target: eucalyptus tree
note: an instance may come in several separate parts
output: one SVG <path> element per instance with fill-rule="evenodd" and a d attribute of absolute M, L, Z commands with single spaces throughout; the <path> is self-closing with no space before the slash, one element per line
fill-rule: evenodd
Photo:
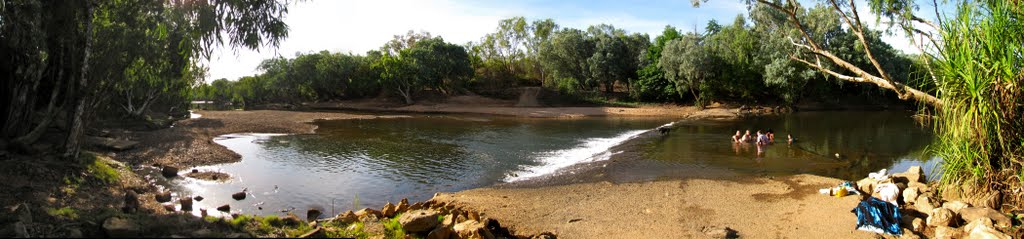
<path fill-rule="evenodd" d="M 710 80 L 715 76 L 718 70 L 718 62 L 714 55 L 710 52 L 701 36 L 695 33 L 689 33 L 678 39 L 670 41 L 666 44 L 659 62 L 659 67 L 665 71 L 666 78 L 673 81 L 676 87 L 676 91 L 680 93 L 688 92 L 694 97 L 696 106 L 703 107 L 710 101 Z"/>
<path fill-rule="evenodd" d="M 465 49 L 461 46 L 445 42 L 441 37 L 437 37 L 420 41 L 415 47 L 408 49 L 408 54 L 404 57 L 411 57 L 419 78 L 423 79 L 424 85 L 432 87 L 450 96 L 454 91 L 461 90 L 474 73 L 469 60 L 469 56 Z"/>
<path fill-rule="evenodd" d="M 590 69 L 587 60 L 594 55 L 594 46 L 592 40 L 587 37 L 586 33 L 578 29 L 566 28 L 558 31 L 552 35 L 550 42 L 543 45 L 541 52 L 541 61 L 544 66 L 551 74 L 554 79 L 555 87 L 562 91 L 571 92 L 591 89 L 595 85 L 587 84 L 590 74 Z"/>
<path fill-rule="evenodd" d="M 425 85 L 418 73 L 414 60 L 409 55 L 409 49 L 400 52 L 395 56 L 387 54 L 382 55 L 373 65 L 374 69 L 379 73 L 379 83 L 386 88 L 393 90 L 402 97 L 406 104 L 414 104 L 412 96 Z"/>

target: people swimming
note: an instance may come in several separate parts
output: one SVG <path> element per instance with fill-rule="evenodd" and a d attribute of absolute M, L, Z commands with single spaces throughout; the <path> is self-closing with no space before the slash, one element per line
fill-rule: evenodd
<path fill-rule="evenodd" d="M 772 129 L 770 128 L 768 128 L 766 134 L 769 140 L 768 139 L 768 143 L 774 144 L 772 143 L 776 142 L 774 140 L 774 133 Z"/>
<path fill-rule="evenodd" d="M 748 143 L 754 140 L 753 136 L 751 136 L 750 131 L 751 130 L 746 130 L 744 135 L 741 137 L 741 141 L 745 143 Z"/>
<path fill-rule="evenodd" d="M 771 142 L 770 141 L 769 137 L 760 130 L 758 130 L 757 133 L 756 143 L 760 146 L 767 145 Z"/>
<path fill-rule="evenodd" d="M 788 137 L 787 141 L 789 145 L 793 144 L 796 140 L 796 138 L 793 138 L 792 135 L 788 134 L 787 135 L 787 139 Z"/>
<path fill-rule="evenodd" d="M 743 136 L 741 135 L 741 131 L 739 130 L 737 130 L 735 134 L 732 137 L 732 142 L 735 143 L 742 143 L 742 140 L 741 140 Z"/>

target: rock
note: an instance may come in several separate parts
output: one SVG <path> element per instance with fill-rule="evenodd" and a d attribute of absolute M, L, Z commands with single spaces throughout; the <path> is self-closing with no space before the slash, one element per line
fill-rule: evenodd
<path fill-rule="evenodd" d="M 923 169 L 919 166 L 913 166 L 909 168 L 908 169 L 908 170 L 903 173 L 901 173 L 901 176 L 903 176 L 907 178 L 909 182 L 913 182 L 926 183 L 925 176 Z"/>
<path fill-rule="evenodd" d="M 214 233 L 212 230 L 204 228 L 205 229 L 200 229 L 192 232 L 191 234 L 193 237 L 200 238 L 210 238 L 214 237 Z"/>
<path fill-rule="evenodd" d="M 959 201 L 948 201 L 944 203 L 943 202 L 942 207 L 950 210 L 954 212 L 954 214 L 960 215 L 959 214 L 960 210 L 970 207 L 970 205 L 966 203 Z"/>
<path fill-rule="evenodd" d="M 935 208 L 930 198 L 922 195 L 923 196 L 918 196 L 917 200 L 915 200 L 914 205 L 916 210 L 924 214 L 929 214 Z"/>
<path fill-rule="evenodd" d="M 351 210 L 350 210 L 338 215 L 335 219 L 337 221 L 342 223 L 343 224 L 349 224 L 353 222 L 358 221 L 359 217 L 354 214 Z"/>
<path fill-rule="evenodd" d="M 216 208 L 216 210 L 224 212 L 229 212 L 231 207 L 227 204 L 220 206 Z"/>
<path fill-rule="evenodd" d="M 184 197 L 179 199 L 179 203 L 181 206 L 181 210 L 184 211 L 191 211 L 193 210 L 192 205 L 193 207 L 193 199 L 189 197 Z"/>
<path fill-rule="evenodd" d="M 294 226 L 300 225 L 303 222 L 297 216 L 291 213 L 289 213 L 285 216 L 280 218 L 285 225 Z"/>
<path fill-rule="evenodd" d="M 999 228 L 1009 228 L 1012 224 L 1012 220 L 1006 215 L 992 209 L 988 208 L 968 207 L 970 208 L 964 208 L 960 210 L 960 217 L 966 222 L 973 222 L 981 218 L 987 218 L 994 222 L 994 225 Z"/>
<path fill-rule="evenodd" d="M 438 219 L 439 212 L 432 210 L 416 210 L 405 213 L 400 218 L 399 216 L 398 221 L 402 226 L 405 231 L 414 233 L 425 232 L 429 231 L 439 224 Z"/>
<path fill-rule="evenodd" d="M 903 227 L 902 235 L 898 238 L 901 239 L 921 239 L 921 237 L 917 235 L 912 231 L 910 229 L 904 228 Z"/>
<path fill-rule="evenodd" d="M 204 217 L 208 216 L 208 212 L 207 209 L 203 208 L 200 209 L 201 215 L 201 217 Z"/>
<path fill-rule="evenodd" d="M 64 230 L 66 230 L 67 236 L 69 238 L 83 238 L 84 236 L 81 230 L 77 228 L 68 228 Z"/>
<path fill-rule="evenodd" d="M 365 208 L 355 212 L 355 214 L 358 218 L 362 220 L 365 218 L 371 217 L 372 216 L 376 218 L 381 218 L 382 216 L 381 212 L 369 208 Z"/>
<path fill-rule="evenodd" d="M 418 210 L 424 208 L 422 203 L 420 201 L 409 206 L 408 210 Z"/>
<path fill-rule="evenodd" d="M 946 226 L 940 226 L 935 228 L 935 231 L 933 239 L 949 239 L 960 238 L 961 233 L 960 229 L 950 227 Z"/>
<path fill-rule="evenodd" d="M 456 224 L 453 228 L 455 233 L 458 238 L 470 238 L 491 239 L 495 238 L 485 226 L 485 224 L 478 221 L 469 220 Z"/>
<path fill-rule="evenodd" d="M 874 186 L 878 183 L 877 180 L 870 178 L 865 178 L 857 182 L 857 187 L 860 191 L 864 193 L 869 194 L 873 193 Z"/>
<path fill-rule="evenodd" d="M 140 206 L 140 202 L 137 193 L 133 190 L 126 190 L 124 198 L 124 205 L 122 208 L 122 212 L 127 213 L 132 213 L 137 212 Z"/>
<path fill-rule="evenodd" d="M 168 178 L 172 178 L 178 176 L 178 171 L 180 170 L 176 167 L 170 166 L 163 166 L 161 173 L 164 177 Z"/>
<path fill-rule="evenodd" d="M 428 233 L 426 239 L 447 239 L 450 237 L 452 230 L 447 227 L 442 227 L 444 226 L 435 228 Z"/>
<path fill-rule="evenodd" d="M 166 203 L 161 205 L 163 206 L 163 207 L 166 211 L 171 212 L 175 212 L 176 210 L 176 208 L 174 204 Z"/>
<path fill-rule="evenodd" d="M 22 203 L 13 207 L 12 211 L 13 211 L 14 215 L 16 215 L 17 221 L 25 224 L 29 224 L 33 222 L 33 219 L 31 213 L 30 207 L 26 203 Z"/>
<path fill-rule="evenodd" d="M 382 208 L 381 213 L 383 217 L 387 217 L 389 218 L 394 216 L 397 212 L 397 206 L 389 202 Z"/>
<path fill-rule="evenodd" d="M 712 238 L 718 239 L 731 238 L 738 238 L 738 232 L 728 227 L 722 227 L 712 226 L 708 227 L 703 227 L 701 231 L 706 235 Z"/>
<path fill-rule="evenodd" d="M 171 201 L 172 197 L 172 196 L 171 192 L 167 191 L 163 192 L 161 192 L 156 194 L 155 196 L 155 200 L 160 203 L 165 203 Z"/>
<path fill-rule="evenodd" d="M 995 192 L 990 193 L 986 196 L 984 198 L 981 205 L 985 207 L 995 209 L 999 209 L 1002 205 L 1002 196 L 1000 192 L 999 191 L 995 191 Z"/>
<path fill-rule="evenodd" d="M 450 214 L 444 216 L 440 226 L 447 227 L 451 227 L 455 225 L 456 223 L 456 215 Z"/>
<path fill-rule="evenodd" d="M 104 220 L 102 227 L 108 236 L 114 238 L 129 238 L 138 237 L 140 232 L 139 226 L 130 220 L 118 217 L 112 217 Z"/>
<path fill-rule="evenodd" d="M 951 210 L 944 208 L 934 208 L 928 216 L 927 221 L 927 226 L 951 226 L 954 219 L 954 214 Z"/>
<path fill-rule="evenodd" d="M 28 233 L 27 227 L 24 222 L 19 221 L 12 224 L 11 227 L 13 231 L 14 238 L 29 238 L 30 236 Z"/>
<path fill-rule="evenodd" d="M 916 232 L 924 232 L 926 225 L 925 220 L 920 218 L 914 218 L 911 223 L 911 229 Z"/>
<path fill-rule="evenodd" d="M 253 236 L 247 233 L 232 233 L 228 235 L 227 234 L 226 238 L 253 238 Z"/>
<path fill-rule="evenodd" d="M 310 208 L 312 209 L 307 210 L 307 221 L 308 221 L 312 222 L 317 220 L 322 214 L 323 213 L 319 210 L 314 208 Z"/>
<path fill-rule="evenodd" d="M 931 191 L 930 187 L 923 183 L 915 182 L 911 182 L 907 184 L 907 188 L 916 188 L 920 194 L 921 193 L 929 192 Z"/>
<path fill-rule="evenodd" d="M 246 192 L 244 191 L 240 192 L 239 192 L 232 194 L 232 198 L 235 200 L 244 200 L 246 197 Z"/>
<path fill-rule="evenodd" d="M 193 199 L 198 202 L 202 202 L 200 201 L 204 200 L 204 197 L 200 196 L 195 196 Z"/>
<path fill-rule="evenodd" d="M 555 239 L 556 237 L 553 233 L 549 232 L 544 232 L 537 235 L 530 237 L 532 239 Z"/>
<path fill-rule="evenodd" d="M 919 193 L 917 188 L 908 188 L 903 191 L 903 198 L 904 202 L 909 203 L 916 201 L 917 197 L 918 197 Z"/>
<path fill-rule="evenodd" d="M 409 210 L 409 206 L 408 199 L 403 198 L 397 206 L 396 213 L 403 213 Z"/>
<path fill-rule="evenodd" d="M 992 221 L 987 218 L 981 218 L 967 224 L 964 228 L 964 232 L 966 235 L 965 239 L 1011 239 L 1011 237 L 993 228 Z"/>
<path fill-rule="evenodd" d="M 468 217 L 470 220 L 481 221 L 482 221 L 478 212 L 474 211 L 470 211 L 469 213 L 468 211 Z"/>

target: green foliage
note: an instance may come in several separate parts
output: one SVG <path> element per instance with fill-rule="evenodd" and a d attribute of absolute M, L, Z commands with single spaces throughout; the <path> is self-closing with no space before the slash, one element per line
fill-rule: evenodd
<path fill-rule="evenodd" d="M 68 220 L 75 220 L 79 218 L 78 212 L 76 209 L 69 207 L 64 207 L 60 208 L 46 208 L 46 213 L 51 216 Z"/>
<path fill-rule="evenodd" d="M 1002 1 L 985 1 L 977 3 L 963 2 L 958 5 L 958 15 L 942 23 L 942 51 L 936 62 L 939 77 L 937 86 L 944 104 L 938 111 L 938 120 L 935 128 L 939 139 L 935 151 L 944 161 L 943 184 L 954 185 L 953 189 L 960 190 L 962 185 L 974 185 L 983 192 L 1007 190 L 1015 190 L 1022 184 L 1024 160 L 1024 122 L 1021 117 L 1024 112 L 1024 89 L 1024 75 L 1020 70 L 1024 62 L 1024 22 L 1020 21 L 1024 15 L 1020 4 Z M 1021 198 L 1010 201 L 1020 203 Z"/>
<path fill-rule="evenodd" d="M 384 228 L 384 234 L 385 238 L 394 239 L 404 239 L 406 236 L 406 232 L 405 232 L 397 218 L 399 218 L 401 214 L 394 216 L 393 220 L 385 218 L 380 221 Z"/>

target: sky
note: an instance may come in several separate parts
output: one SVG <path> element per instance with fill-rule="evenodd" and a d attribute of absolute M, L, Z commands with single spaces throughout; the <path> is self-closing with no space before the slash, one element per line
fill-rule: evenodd
<path fill-rule="evenodd" d="M 660 33 L 666 25 L 672 25 L 683 31 L 703 30 L 709 20 L 714 19 L 723 25 L 731 24 L 738 14 L 747 15 L 747 7 L 743 0 L 712 0 L 702 4 L 700 8 L 694 8 L 689 0 L 665 0 L 649 1 L 627 0 L 616 1 L 606 0 L 573 0 L 551 1 L 529 0 L 522 1 L 496 0 L 383 0 L 361 1 L 339 0 L 292 1 L 285 20 L 289 27 L 289 36 L 276 48 L 265 48 L 253 50 L 224 47 L 216 49 L 207 64 L 209 71 L 205 81 L 223 78 L 231 79 L 258 74 L 257 65 L 264 59 L 280 56 L 291 58 L 297 54 L 324 51 L 363 54 L 368 50 L 377 49 L 394 36 L 403 34 L 410 30 L 430 32 L 434 36 L 441 36 L 448 42 L 459 44 L 478 40 L 486 34 L 494 32 L 499 20 L 519 16 L 527 17 L 527 21 L 548 18 L 553 19 L 559 26 L 583 29 L 591 25 L 606 23 L 630 32 L 647 33 L 652 39 Z M 907 53 L 919 53 L 902 34 L 882 37 L 884 41 Z M 876 28 L 880 27 L 873 16 L 864 16 L 867 4 L 858 4 L 863 19 Z M 922 6 L 921 11 L 933 11 L 928 7 Z"/>

